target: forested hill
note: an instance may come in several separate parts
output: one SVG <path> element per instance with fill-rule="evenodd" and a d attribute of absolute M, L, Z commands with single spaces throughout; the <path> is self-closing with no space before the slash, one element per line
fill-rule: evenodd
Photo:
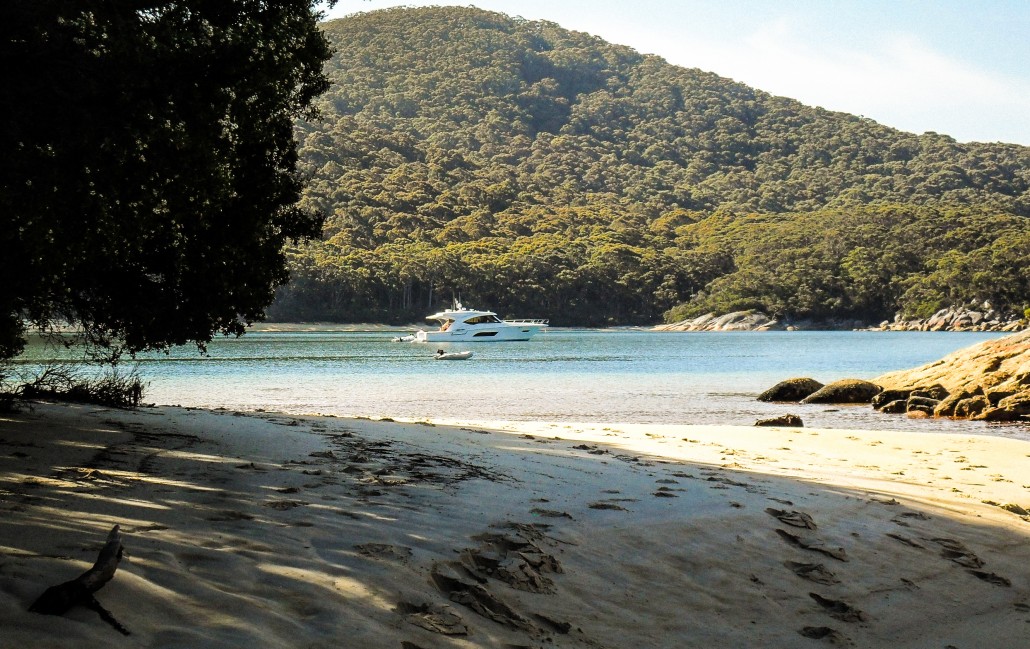
<path fill-rule="evenodd" d="M 1009 144 L 959 143 L 944 134 L 908 134 L 860 117 L 813 108 L 695 69 L 687 69 L 549 22 L 533 22 L 467 7 L 380 10 L 327 23 L 325 29 L 337 52 L 328 66 L 332 87 L 321 99 L 322 120 L 298 124 L 302 165 L 312 179 L 304 200 L 328 214 L 323 240 L 291 250 L 294 277 L 269 312 L 274 319 L 383 320 L 410 321 L 458 293 L 470 304 L 526 317 L 550 317 L 559 324 L 648 323 L 697 313 L 752 308 L 789 318 L 857 318 L 873 322 L 901 311 L 916 317 L 943 306 L 988 301 L 998 309 L 1021 310 L 1030 293 L 1030 148 Z"/>

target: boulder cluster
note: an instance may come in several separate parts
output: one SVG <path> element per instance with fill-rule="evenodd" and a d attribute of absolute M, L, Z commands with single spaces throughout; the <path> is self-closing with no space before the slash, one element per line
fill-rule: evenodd
<path fill-rule="evenodd" d="M 973 389 L 950 392 L 939 384 L 899 389 L 886 389 L 872 382 L 855 379 L 846 379 L 825 385 L 797 400 L 793 388 L 797 383 L 814 381 L 807 378 L 789 379 L 774 386 L 758 397 L 760 401 L 841 404 L 869 403 L 880 412 L 888 414 L 906 413 L 911 417 L 946 417 L 990 421 L 1030 421 L 1030 367 L 1022 381 L 986 389 L 981 386 Z"/>
<path fill-rule="evenodd" d="M 989 331 L 1016 332 L 1026 327 L 1026 321 L 1015 315 L 1007 315 L 996 312 L 987 305 L 983 309 L 952 308 L 941 309 L 928 319 L 903 320 L 900 315 L 896 316 L 893 322 L 885 320 L 872 330 L 887 331 Z"/>
<path fill-rule="evenodd" d="M 906 414 L 911 417 L 945 417 L 989 421 L 1030 421 L 1030 330 L 985 342 L 958 351 L 942 359 L 915 369 L 889 373 L 868 381 L 857 379 L 845 379 L 824 385 L 810 378 L 793 378 L 781 382 L 759 395 L 761 401 L 841 404 L 868 403 L 881 412 Z"/>
<path fill-rule="evenodd" d="M 854 320 L 806 321 L 783 322 L 758 311 L 740 311 L 719 315 L 711 313 L 677 322 L 655 326 L 654 331 L 704 332 L 713 331 L 781 331 L 804 330 L 842 330 L 859 329 L 875 331 L 984 331 L 1015 332 L 1027 327 L 1027 322 L 1015 315 L 1003 315 L 989 308 L 977 310 L 965 308 L 941 309 L 930 318 L 915 320 L 903 320 L 899 314 L 893 321 L 884 320 L 878 326 L 868 327 L 869 323 Z"/>

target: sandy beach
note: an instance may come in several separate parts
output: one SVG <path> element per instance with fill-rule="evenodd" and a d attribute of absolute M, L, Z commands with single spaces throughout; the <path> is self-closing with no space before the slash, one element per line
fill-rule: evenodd
<path fill-rule="evenodd" d="M 984 436 L 778 428 L 503 422 L 398 422 L 161 407 L 122 411 L 82 405 L 34 404 L 32 409 L 0 418 L 0 647 L 82 648 L 87 647 L 385 647 L 404 649 L 447 647 L 807 647 L 1024 648 L 1030 635 L 1030 516 L 1030 442 Z M 45 588 L 74 578 L 92 565 L 112 526 L 120 525 L 125 553 L 116 575 L 96 597 L 132 635 L 124 636 L 87 607 L 57 617 L 26 612 Z"/>

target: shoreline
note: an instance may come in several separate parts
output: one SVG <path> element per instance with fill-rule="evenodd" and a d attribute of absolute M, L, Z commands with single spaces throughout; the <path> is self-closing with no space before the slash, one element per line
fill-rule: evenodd
<path fill-rule="evenodd" d="M 580 326 L 576 325 L 550 326 L 549 329 L 564 330 L 587 329 L 601 331 L 616 331 L 627 330 L 660 333 L 762 333 L 771 331 L 784 332 L 843 332 L 850 331 L 875 333 L 879 332 L 944 333 L 987 333 L 1008 334 L 1025 330 L 1028 326 L 1010 323 L 988 328 L 956 328 L 930 329 L 914 321 L 896 325 L 870 324 L 859 326 L 854 323 L 835 325 L 831 323 L 785 325 L 779 328 L 680 329 L 674 328 L 680 323 L 667 323 L 651 325 Z M 247 328 L 251 332 L 307 332 L 395 332 L 432 328 L 424 323 L 413 323 L 396 325 L 380 323 L 340 323 L 316 321 L 312 322 L 255 322 Z"/>
<path fill-rule="evenodd" d="M 123 412 L 91 406 L 37 403 L 32 412 L 0 416 L 0 621 L 12 646 L 111 647 L 365 646 L 418 648 L 504 646 L 618 647 L 707 645 L 807 647 L 820 638 L 848 646 L 1019 646 L 1030 626 L 1030 520 L 1001 506 L 1030 507 L 1030 480 L 1025 475 L 1030 442 L 987 436 L 912 432 L 555 422 L 392 421 L 158 407 Z M 122 525 L 126 555 L 114 579 L 96 596 L 134 635 L 123 637 L 85 608 L 54 618 L 25 612 L 45 587 L 73 578 L 90 565 L 112 524 Z"/>

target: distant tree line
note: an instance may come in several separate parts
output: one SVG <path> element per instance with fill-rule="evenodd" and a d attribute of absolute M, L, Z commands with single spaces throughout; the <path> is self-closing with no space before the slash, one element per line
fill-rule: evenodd
<path fill-rule="evenodd" d="M 325 69 L 332 86 L 317 102 L 323 118 L 297 122 L 301 170 L 310 178 L 301 206 L 328 215 L 321 240 L 286 248 L 293 280 L 280 290 L 269 314 L 273 319 L 408 322 L 459 293 L 467 303 L 491 307 L 506 315 L 545 316 L 568 325 L 644 324 L 706 312 L 754 308 L 788 318 L 879 320 L 900 312 L 913 318 L 953 304 L 990 302 L 996 309 L 1020 312 L 1027 307 L 1030 236 L 1030 148 L 1005 144 L 961 144 L 942 134 L 907 134 L 855 116 L 808 107 L 698 70 L 688 69 L 545 22 L 529 22 L 470 7 L 375 11 L 328 23 L 324 32 L 336 51 Z"/>

